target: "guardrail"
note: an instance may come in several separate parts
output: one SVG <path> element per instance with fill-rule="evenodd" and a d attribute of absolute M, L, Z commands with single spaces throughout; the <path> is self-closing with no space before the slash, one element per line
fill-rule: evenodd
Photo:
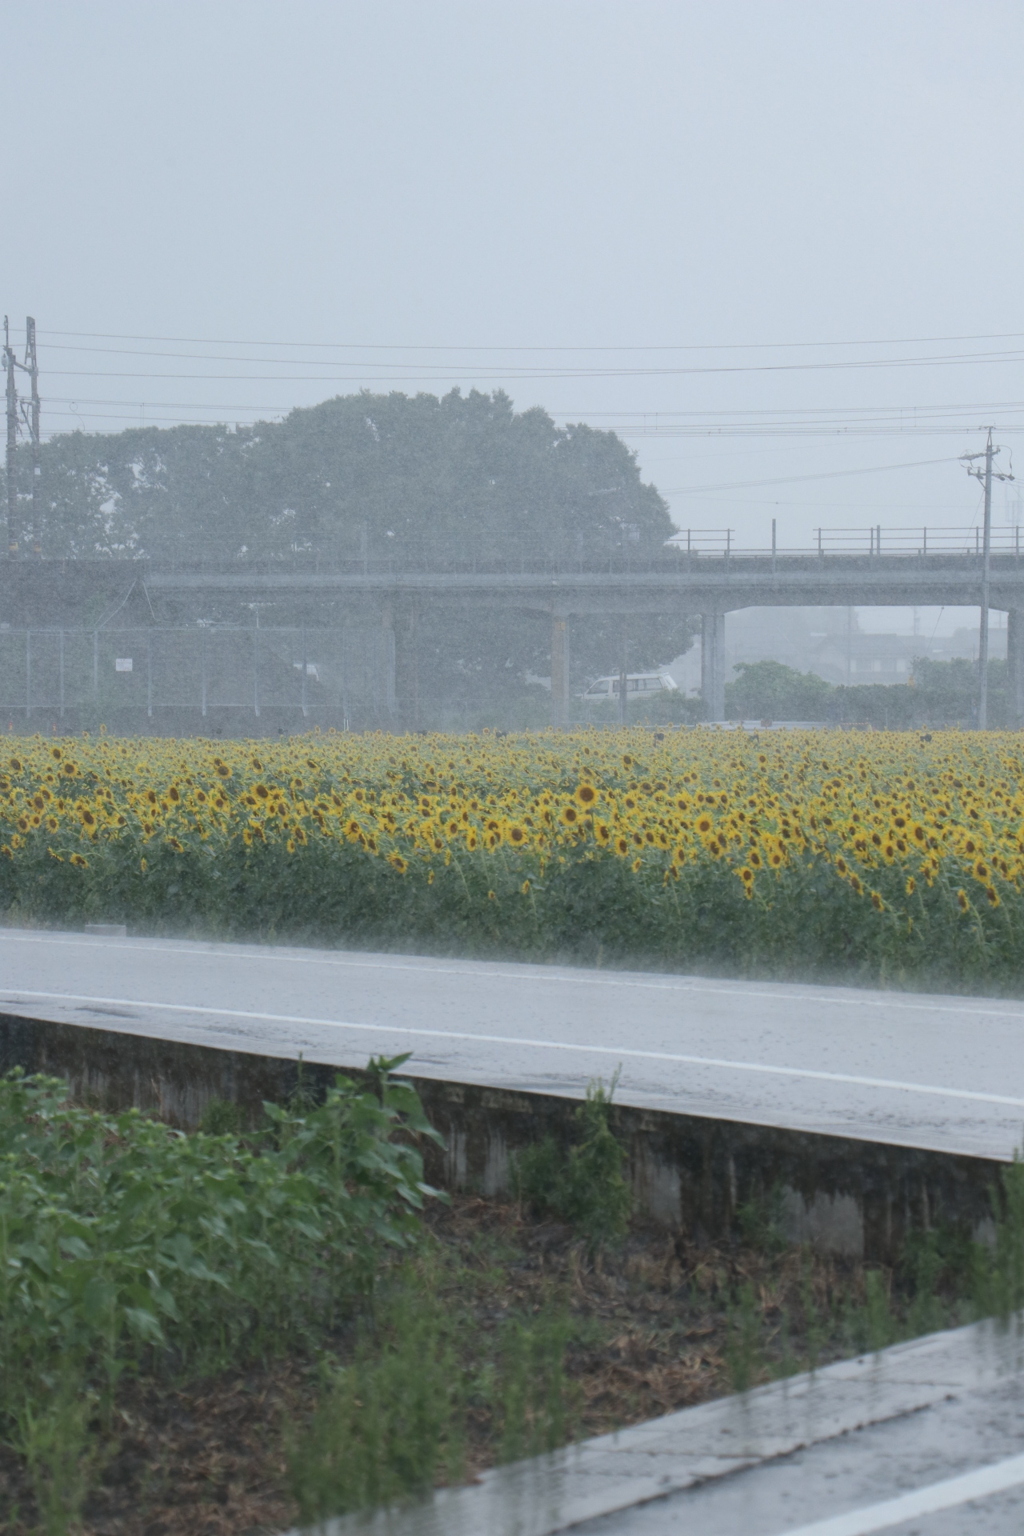
<path fill-rule="evenodd" d="M 914 556 L 945 555 L 982 556 L 982 529 L 977 526 L 957 528 L 923 525 L 894 528 L 873 525 L 866 528 L 814 529 L 814 542 L 808 546 L 785 547 L 773 542 L 772 547 L 740 546 L 734 542 L 734 530 L 682 530 L 668 542 L 668 547 L 688 556 L 712 555 L 721 558 L 801 558 L 843 555 L 860 556 Z M 1022 552 L 1021 527 L 1015 525 L 1008 528 L 993 529 L 990 538 L 991 553 L 1012 554 L 1019 559 Z"/>

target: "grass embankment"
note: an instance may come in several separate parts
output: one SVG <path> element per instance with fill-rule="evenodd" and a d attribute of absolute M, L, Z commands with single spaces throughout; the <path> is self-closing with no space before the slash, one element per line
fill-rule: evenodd
<path fill-rule="evenodd" d="M 0 910 L 9 922 L 125 921 L 135 930 L 300 940 L 458 952 L 857 979 L 936 988 L 1020 990 L 1024 973 L 1024 756 L 1017 734 L 934 734 L 650 732 L 460 737 L 315 736 L 278 743 L 84 739 L 20 743 L 0 765 Z"/>
<path fill-rule="evenodd" d="M 414 1094 L 376 1063 L 370 1089 L 341 1080 L 322 1105 L 270 1106 L 258 1130 L 183 1135 L 134 1114 L 107 1116 L 69 1104 L 58 1082 L 10 1077 L 0 1084 L 0 1526 L 7 1535 L 240 1536 L 379 1502 L 471 1475 L 481 1468 L 925 1330 L 1018 1306 L 1024 1299 L 1024 1166 L 1008 1171 L 1006 1213 L 991 1251 L 950 1233 L 922 1236 L 896 1272 L 817 1257 L 784 1244 L 771 1200 L 741 1211 L 733 1242 L 713 1247 L 629 1225 L 620 1149 L 609 1129 L 606 1096 L 595 1090 L 580 1111 L 571 1156 L 557 1160 L 543 1143 L 521 1159 L 516 1206 L 463 1198 L 448 1207 L 425 1188 L 414 1137 L 431 1134 Z M 226 1105 L 212 1119 L 231 1123 Z"/>

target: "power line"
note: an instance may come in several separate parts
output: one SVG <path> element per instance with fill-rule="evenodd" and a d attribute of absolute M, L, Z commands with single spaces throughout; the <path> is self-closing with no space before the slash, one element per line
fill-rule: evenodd
<path fill-rule="evenodd" d="M 53 377 L 126 378 L 222 382 L 310 382 L 320 384 L 382 382 L 461 382 L 467 379 L 499 382 L 503 379 L 549 381 L 580 378 L 649 378 L 850 371 L 944 366 L 974 366 L 1024 362 L 1024 351 L 1017 349 L 1009 352 L 965 354 L 932 357 L 878 358 L 852 361 L 734 365 L 721 364 L 693 367 L 532 369 L 504 368 L 444 371 L 440 368 L 418 372 L 394 365 L 394 371 L 386 374 L 348 373 L 307 375 L 303 374 L 211 374 L 102 370 L 49 370 Z M 282 360 L 280 366 L 294 366 L 290 360 Z"/>
<path fill-rule="evenodd" d="M 751 481 L 685 487 L 659 488 L 664 495 L 698 494 L 721 490 L 730 490 L 761 487 L 876 473 L 950 463 L 959 461 L 950 457 L 925 461 L 917 461 L 803 475 Z"/>
<path fill-rule="evenodd" d="M 170 344 L 216 346 L 260 346 L 339 350 L 485 352 L 545 352 L 574 353 L 636 351 L 704 351 L 804 349 L 888 345 L 918 345 L 987 340 L 1011 340 L 1024 338 L 1024 332 L 986 333 L 918 337 L 851 339 L 823 341 L 784 342 L 562 345 L 553 344 L 533 345 L 422 344 L 284 341 L 162 336 L 53 330 L 45 332 L 46 336 L 125 341 L 146 341 Z"/>

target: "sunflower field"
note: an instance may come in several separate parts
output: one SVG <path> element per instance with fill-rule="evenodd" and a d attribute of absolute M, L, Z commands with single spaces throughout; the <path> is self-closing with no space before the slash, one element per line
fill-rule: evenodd
<path fill-rule="evenodd" d="M 1024 754 L 1020 736 L 996 733 L 729 732 L 698 729 L 658 732 L 641 730 L 462 736 L 313 735 L 273 742 L 90 738 L 12 740 L 0 757 L 0 912 L 8 923 L 124 922 L 139 931 L 417 949 L 425 951 L 857 980 L 933 987 L 1019 989 L 1024 976 Z"/>

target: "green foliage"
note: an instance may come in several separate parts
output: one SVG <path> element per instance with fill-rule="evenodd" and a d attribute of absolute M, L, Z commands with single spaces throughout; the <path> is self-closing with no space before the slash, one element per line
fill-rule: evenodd
<path fill-rule="evenodd" d="M 573 1329 L 567 1313 L 553 1306 L 530 1321 L 514 1319 L 507 1325 L 503 1342 L 499 1396 L 503 1426 L 501 1460 L 509 1461 L 554 1450 L 571 1436 L 578 1400 L 566 1375 L 565 1360 Z"/>
<path fill-rule="evenodd" d="M 209 1100 L 202 1111 L 199 1124 L 199 1131 L 216 1136 L 230 1134 L 235 1135 L 240 1134 L 243 1129 L 241 1107 L 234 1102 L 215 1097 Z"/>
<path fill-rule="evenodd" d="M 323 1365 L 320 1399 L 308 1422 L 289 1438 L 288 1481 L 302 1521 L 313 1521 L 394 1500 L 430 1488 L 439 1472 L 457 1481 L 463 1465 L 466 1373 L 457 1352 L 459 1322 L 444 1308 L 432 1287 L 421 1284 L 422 1278 L 410 1270 L 399 1277 L 389 1296 L 377 1307 L 375 1331 L 364 1333 L 351 1364 L 342 1367 L 328 1361 Z"/>
<path fill-rule="evenodd" d="M 784 1193 L 781 1184 L 776 1184 L 759 1196 L 754 1196 L 739 1205 L 736 1214 L 739 1227 L 744 1241 L 757 1251 L 769 1255 L 776 1255 L 782 1252 L 788 1245 L 784 1230 Z"/>
<path fill-rule="evenodd" d="M 625 1150 L 610 1126 L 611 1103 L 618 1076 L 617 1072 L 608 1090 L 599 1081 L 589 1084 L 585 1100 L 574 1113 L 576 1136 L 566 1155 L 550 1135 L 521 1154 L 516 1163 L 516 1179 L 521 1196 L 540 1213 L 549 1213 L 575 1227 L 592 1247 L 622 1238 L 626 1230 L 632 1198 L 624 1176 Z"/>
<path fill-rule="evenodd" d="M 363 1331 L 350 1364 L 323 1363 L 318 1399 L 307 1421 L 288 1435 L 288 1481 L 302 1521 L 309 1522 L 399 1500 L 430 1489 L 439 1477 L 454 1483 L 464 1474 L 467 1413 L 488 1415 L 500 1440 L 502 1460 L 510 1460 L 556 1448 L 572 1434 L 578 1402 L 566 1372 L 566 1356 L 574 1330 L 566 1312 L 553 1304 L 528 1319 L 513 1317 L 494 1335 L 471 1333 L 465 1315 L 445 1301 L 438 1284 L 444 1278 L 434 1265 L 421 1263 L 398 1270 L 374 1309 L 374 1326 Z"/>
<path fill-rule="evenodd" d="M 333 1324 L 343 1310 L 371 1288 L 381 1248 L 407 1249 L 418 1239 L 421 1204 L 428 1195 L 419 1152 L 395 1131 L 433 1136 L 413 1089 L 389 1077 L 395 1062 L 380 1062 L 377 1094 L 340 1076 L 320 1107 L 303 1110 L 267 1105 L 268 1128 L 243 1142 L 233 1135 L 182 1134 L 131 1111 L 113 1117 L 73 1106 L 61 1081 L 12 1073 L 0 1080 L 0 1432 L 13 1433 L 17 1423 L 59 1400 L 60 1384 L 74 1370 L 108 1402 L 122 1373 L 163 1358 L 193 1372 L 294 1346 Z"/>
<path fill-rule="evenodd" d="M 560 427 L 539 407 L 517 413 L 507 395 L 454 390 L 444 396 L 359 393 L 290 412 L 283 420 L 230 429 L 220 425 L 133 429 L 116 434 L 62 433 L 43 445 L 41 490 L 44 513 L 37 536 L 47 557 L 146 556 L 159 561 L 315 561 L 321 565 L 426 567 L 592 563 L 624 558 L 645 561 L 657 555 L 674 530 L 663 497 L 641 479 L 636 457 L 615 434 L 577 425 Z M 417 698 L 422 721 L 457 723 L 497 703 L 522 700 L 527 672 L 546 677 L 550 669 L 550 621 L 489 605 L 477 611 L 428 603 L 409 621 L 416 631 L 400 638 L 418 652 Z M 665 662 L 688 645 L 692 626 L 684 617 L 637 615 L 624 627 L 632 668 Z M 619 663 L 624 621 L 596 616 L 574 620 L 571 656 L 577 682 Z M 241 603 L 222 598 L 210 613 L 208 597 L 193 617 L 252 621 Z M 279 602 L 274 622 L 309 622 L 309 596 L 300 610 Z M 380 623 L 357 605 L 349 619 Z M 18 473 L 30 484 L 30 464 L 21 454 Z"/>
<path fill-rule="evenodd" d="M 811 673 L 802 673 L 775 660 L 736 664 L 737 680 L 726 685 L 727 712 L 732 719 L 797 719 L 870 724 L 877 729 L 896 730 L 973 724 L 977 714 L 978 663 L 962 657 L 943 662 L 920 657 L 914 661 L 913 682 L 906 684 L 860 684 L 835 686 Z M 1005 660 L 989 661 L 989 724 L 991 729 L 1010 729 L 1015 723 Z"/>
<path fill-rule="evenodd" d="M 762 1327 L 753 1286 L 744 1281 L 735 1304 L 729 1308 L 725 1356 L 732 1390 L 744 1393 L 753 1383 L 763 1365 Z"/>
<path fill-rule="evenodd" d="M 800 720 L 824 720 L 827 703 L 834 687 L 813 673 L 804 673 L 774 660 L 763 660 L 755 663 L 738 663 L 734 668 L 738 675 L 736 681 L 726 684 L 726 706 L 729 717 L 745 719 Z"/>
<path fill-rule="evenodd" d="M 18 1416 L 13 1441 L 25 1459 L 42 1536 L 65 1536 L 78 1529 L 83 1504 L 103 1458 L 103 1440 L 92 1431 L 97 1402 L 94 1395 L 85 1390 L 79 1373 L 73 1365 L 59 1368 L 51 1392 L 38 1403 L 25 1402 Z"/>

